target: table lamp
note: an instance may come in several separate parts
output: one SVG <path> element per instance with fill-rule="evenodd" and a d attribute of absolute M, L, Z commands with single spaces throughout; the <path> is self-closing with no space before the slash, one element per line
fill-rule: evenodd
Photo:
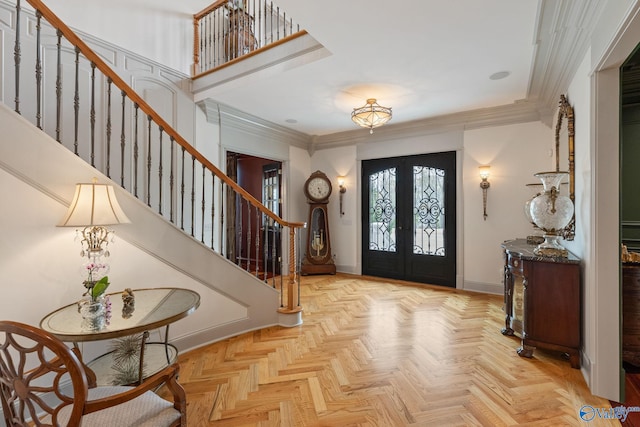
<path fill-rule="evenodd" d="M 76 230 L 79 238 L 81 235 L 81 257 L 87 256 L 89 262 L 83 266 L 83 272 L 88 276 L 85 285 L 89 290 L 96 281 L 107 274 L 109 270 L 108 264 L 99 261 L 102 256 L 109 257 L 108 244 L 113 241 L 113 231 L 105 226 L 130 222 L 118 203 L 113 186 L 105 184 L 98 184 L 96 179 L 91 183 L 77 183 L 73 199 L 63 220 L 58 226 L 73 227 L 83 227 L 82 231 Z"/>

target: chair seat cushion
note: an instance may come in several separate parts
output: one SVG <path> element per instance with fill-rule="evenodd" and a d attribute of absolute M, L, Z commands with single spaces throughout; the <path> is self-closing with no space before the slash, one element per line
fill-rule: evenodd
<path fill-rule="evenodd" d="M 84 415 L 82 419 L 82 426 L 98 426 L 102 427 L 109 426 L 123 427 L 127 426 L 146 427 L 154 427 L 169 426 L 180 417 L 180 412 L 173 407 L 173 403 L 165 400 L 153 392 L 149 391 L 132 400 L 110 408 Z M 93 400 L 106 397 L 129 390 L 132 387 L 120 386 L 106 386 L 89 389 L 88 400 Z M 72 407 L 66 407 L 59 414 L 60 425 L 66 425 Z"/>

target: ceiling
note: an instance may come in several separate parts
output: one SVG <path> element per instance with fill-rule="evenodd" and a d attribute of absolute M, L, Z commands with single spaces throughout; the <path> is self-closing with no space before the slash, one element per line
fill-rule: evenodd
<path fill-rule="evenodd" d="M 376 98 L 379 104 L 393 108 L 393 120 L 386 126 L 396 126 L 473 111 L 497 111 L 524 106 L 540 115 L 551 115 L 560 93 L 567 85 L 579 61 L 585 56 L 589 33 L 606 2 L 573 0 L 406 0 L 402 2 L 388 2 L 380 0 L 326 0 L 322 1 L 278 0 L 277 5 L 324 47 L 325 54 L 295 66 L 276 69 L 271 73 L 243 77 L 240 83 L 218 85 L 206 95 L 215 101 L 268 121 L 311 136 L 325 136 L 349 131 L 368 132 L 357 127 L 350 119 L 352 108 L 364 105 L 367 98 Z M 507 76 L 500 79 L 491 78 L 496 72 Z M 209 3 L 192 0 L 203 7 Z"/>

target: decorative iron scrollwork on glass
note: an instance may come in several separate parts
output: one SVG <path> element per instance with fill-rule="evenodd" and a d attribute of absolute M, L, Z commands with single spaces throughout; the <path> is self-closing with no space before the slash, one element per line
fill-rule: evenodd
<path fill-rule="evenodd" d="M 413 254 L 419 254 L 441 256 L 445 256 L 444 230 L 445 226 L 445 202 L 444 198 L 445 186 L 445 170 L 421 166 L 413 166 L 413 187 L 414 191 L 413 214 L 414 221 L 413 228 L 414 233 Z"/>
<path fill-rule="evenodd" d="M 370 175 L 369 204 L 369 219 L 370 227 L 369 235 L 370 249 L 379 251 L 396 252 L 396 168 L 390 168 Z"/>

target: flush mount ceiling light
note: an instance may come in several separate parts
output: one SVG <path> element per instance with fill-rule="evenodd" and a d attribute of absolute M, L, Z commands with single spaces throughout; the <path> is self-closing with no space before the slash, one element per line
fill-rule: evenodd
<path fill-rule="evenodd" d="M 354 109 L 351 115 L 351 118 L 353 122 L 362 127 L 370 129 L 370 134 L 372 134 L 374 128 L 384 125 L 392 118 L 392 111 L 390 107 L 384 107 L 379 105 L 376 101 L 376 99 L 370 98 L 372 99 L 367 99 L 366 104 L 362 107 Z"/>

